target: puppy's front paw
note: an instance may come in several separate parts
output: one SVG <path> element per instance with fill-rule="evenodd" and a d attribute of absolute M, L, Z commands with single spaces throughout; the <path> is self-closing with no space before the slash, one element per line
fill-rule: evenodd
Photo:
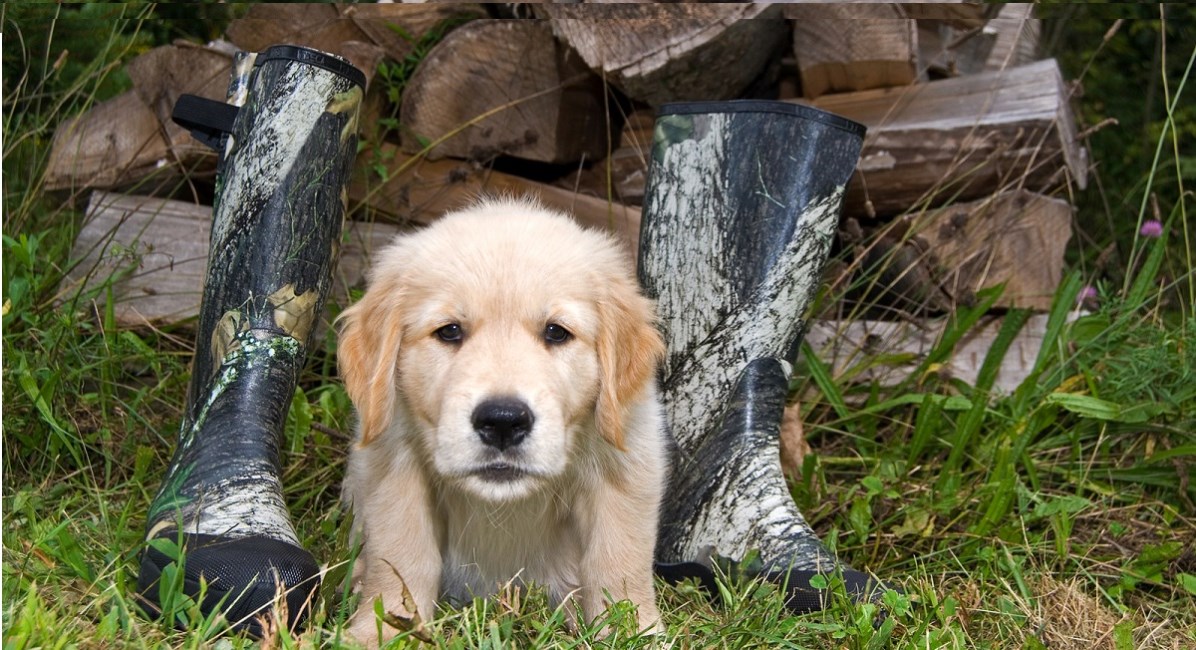
<path fill-rule="evenodd" d="M 408 608 L 402 605 L 397 611 L 388 606 L 384 600 L 377 598 L 361 603 L 346 627 L 347 633 L 355 640 L 371 650 L 402 632 L 409 632 L 413 638 L 430 643 L 431 639 L 425 633 L 422 620 L 416 608 Z M 379 614 L 379 605 L 383 610 Z"/>
<path fill-rule="evenodd" d="M 386 637 L 380 635 L 377 618 L 371 607 L 361 606 L 352 617 L 345 629 L 350 638 L 370 650 L 375 650 Z M 385 624 L 380 634 L 385 635 Z"/>
<path fill-rule="evenodd" d="M 639 605 L 637 612 L 637 616 L 640 630 L 643 635 L 651 637 L 658 642 L 663 641 L 663 639 L 666 629 L 662 621 L 658 610 L 653 601 L 648 603 Z"/>

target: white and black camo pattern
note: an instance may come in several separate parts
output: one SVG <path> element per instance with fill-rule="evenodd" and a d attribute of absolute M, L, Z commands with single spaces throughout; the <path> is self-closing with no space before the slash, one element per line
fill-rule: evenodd
<path fill-rule="evenodd" d="M 309 329 L 295 330 L 290 324 L 316 321 L 330 286 L 345 208 L 341 199 L 356 150 L 355 133 L 345 137 L 346 127 L 355 124 L 357 107 L 337 112 L 328 107 L 361 95 L 354 81 L 322 68 L 274 59 L 254 69 L 234 127 L 235 138 L 221 164 L 207 272 L 188 401 L 174 458 L 148 516 L 147 538 L 174 535 L 173 531 L 230 538 L 262 536 L 299 546 L 282 493 L 280 459 L 282 429 L 307 350 Z M 279 323 L 280 299 L 293 320 Z M 235 98 L 244 90 L 235 77 L 229 94 Z M 247 71 L 255 59 L 240 59 L 239 72 Z"/>
<path fill-rule="evenodd" d="M 779 426 L 787 393 L 789 368 L 804 329 L 803 316 L 817 290 L 839 216 L 845 183 L 859 153 L 859 142 L 818 124 L 812 128 L 786 116 L 718 112 L 693 115 L 669 115 L 659 118 L 641 236 L 640 275 L 648 294 L 656 299 L 669 354 L 660 380 L 666 411 L 679 452 L 663 518 L 657 558 L 667 562 L 693 561 L 711 553 L 741 561 L 754 550 L 767 568 L 828 569 L 835 561 L 803 518 L 789 494 L 779 462 Z M 810 169 L 810 149 L 820 150 L 836 168 Z M 808 176 L 824 176 L 820 188 Z"/>

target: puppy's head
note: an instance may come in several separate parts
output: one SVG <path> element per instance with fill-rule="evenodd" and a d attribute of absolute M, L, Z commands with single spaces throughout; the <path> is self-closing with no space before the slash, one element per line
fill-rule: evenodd
<path fill-rule="evenodd" d="M 572 220 L 525 201 L 490 201 L 446 216 L 424 230 L 398 239 L 377 258 L 365 297 L 342 314 L 338 358 L 341 374 L 360 417 L 360 445 L 368 445 L 381 436 L 405 436 L 437 476 L 490 500 L 506 500 L 526 495 L 566 472 L 573 457 L 589 444 L 580 439 L 594 430 L 612 446 L 623 449 L 629 408 L 646 393 L 664 346 L 653 325 L 652 304 L 639 294 L 630 265 L 609 236 L 579 228 Z"/>

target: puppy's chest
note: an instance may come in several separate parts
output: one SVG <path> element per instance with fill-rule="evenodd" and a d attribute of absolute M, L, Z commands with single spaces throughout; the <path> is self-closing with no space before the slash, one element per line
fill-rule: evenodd
<path fill-rule="evenodd" d="M 553 600 L 559 600 L 578 587 L 578 567 L 583 549 L 583 542 L 572 511 L 557 504 L 533 502 L 497 507 L 480 503 L 453 504 L 444 512 L 442 538 L 442 597 L 458 602 L 489 595 L 508 582 L 535 583 L 547 588 Z"/>

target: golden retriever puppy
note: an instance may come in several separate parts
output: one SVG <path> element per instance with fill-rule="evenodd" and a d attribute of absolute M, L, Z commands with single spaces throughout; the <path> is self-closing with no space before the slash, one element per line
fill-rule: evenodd
<path fill-rule="evenodd" d="M 512 580 L 542 584 L 556 603 L 579 602 L 587 619 L 603 614 L 611 598 L 636 604 L 641 628 L 658 627 L 652 569 L 659 505 L 666 479 L 666 436 L 655 384 L 656 367 L 664 351 L 651 302 L 639 293 L 630 262 L 610 236 L 578 227 L 571 219 L 524 200 L 488 200 L 396 240 L 375 258 L 366 295 L 339 318 L 338 366 L 359 417 L 357 438 L 349 457 L 343 492 L 364 542 L 353 577 L 363 597 L 349 632 L 371 645 L 378 637 L 372 601 L 379 596 L 388 612 L 430 618 L 439 599 L 460 602 L 487 595 Z"/>

